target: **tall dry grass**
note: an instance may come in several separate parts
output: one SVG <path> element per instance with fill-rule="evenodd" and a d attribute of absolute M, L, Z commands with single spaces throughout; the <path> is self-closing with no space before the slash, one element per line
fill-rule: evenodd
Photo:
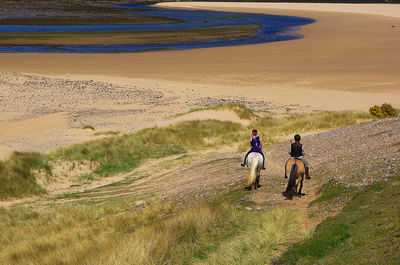
<path fill-rule="evenodd" d="M 260 264 L 277 255 L 277 250 L 284 244 L 288 244 L 301 238 L 306 234 L 301 225 L 299 212 L 286 209 L 274 209 L 264 212 L 253 212 L 234 208 L 228 201 L 218 202 L 205 202 L 196 207 L 185 209 L 174 209 L 174 205 L 166 203 L 159 203 L 137 210 L 133 201 L 121 201 L 99 205 L 63 206 L 50 206 L 40 209 L 0 209 L 0 245 L 0 264 L 38 264 L 42 265 L 65 264 L 73 265 L 78 264 L 193 264 Z"/>
<path fill-rule="evenodd" d="M 13 197 L 22 197 L 34 194 L 40 194 L 46 191 L 36 183 L 35 177 L 32 171 L 34 169 L 43 169 L 49 173 L 50 169 L 46 157 L 39 153 L 31 152 L 21 153 L 23 152 L 14 152 L 8 159 L 1 161 L 0 159 L 0 200 L 7 199 Z"/>
<path fill-rule="evenodd" d="M 160 204 L 143 209 L 137 209 L 133 200 L 124 201 L 120 200 L 99 205 L 63 206 L 54 206 L 50 205 L 36 210 L 24 208 L 0 209 L 0 264 L 82 264 L 90 258 L 97 257 L 102 253 L 110 252 L 113 248 L 119 244 L 124 237 L 131 234 L 138 229 L 151 223 L 158 222 L 173 212 L 174 206 L 168 203 Z"/>
<path fill-rule="evenodd" d="M 248 231 L 237 236 L 225 244 L 221 244 L 217 250 L 210 255 L 204 260 L 198 260 L 193 264 L 210 264 L 229 265 L 236 264 L 240 265 L 267 264 L 280 255 L 283 249 L 295 242 L 308 237 L 310 231 L 304 228 L 301 223 L 301 217 L 300 213 L 292 209 L 282 208 L 276 208 L 262 214 L 252 225 Z"/>

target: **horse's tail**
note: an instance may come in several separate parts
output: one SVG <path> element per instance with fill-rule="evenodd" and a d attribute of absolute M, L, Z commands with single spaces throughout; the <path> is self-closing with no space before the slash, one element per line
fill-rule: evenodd
<path fill-rule="evenodd" d="M 247 180 L 247 187 L 251 187 L 251 186 L 255 181 L 257 176 L 257 172 L 258 160 L 254 159 L 253 159 L 251 163 L 250 168 L 249 174 Z"/>
<path fill-rule="evenodd" d="M 286 195 L 287 194 L 289 198 L 292 198 L 293 194 L 293 190 L 295 186 L 296 182 L 296 178 L 298 167 L 297 163 L 294 163 L 291 168 L 290 175 L 286 191 Z"/>

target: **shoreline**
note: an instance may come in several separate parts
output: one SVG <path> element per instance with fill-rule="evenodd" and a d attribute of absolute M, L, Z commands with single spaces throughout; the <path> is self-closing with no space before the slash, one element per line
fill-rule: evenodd
<path fill-rule="evenodd" d="M 258 13 L 257 9 L 265 9 L 276 10 L 279 12 L 283 10 L 302 11 L 334 12 L 341 13 L 350 13 L 372 15 L 385 16 L 389 17 L 400 18 L 400 3 L 384 3 L 380 4 L 368 3 L 362 3 L 358 4 L 354 3 L 278 3 L 240 2 L 229 2 L 229 7 L 223 2 L 203 2 L 199 1 L 197 2 L 165 2 L 156 4 L 157 6 L 169 8 L 182 8 L 205 9 L 209 9 L 230 8 L 235 9 L 239 8 L 243 9 L 253 9 L 253 12 Z"/>
<path fill-rule="evenodd" d="M 85 141 L 93 134 L 85 129 L 80 131 L 74 127 L 92 123 L 103 130 L 115 129 L 125 132 L 139 128 L 138 124 L 153 126 L 161 123 L 165 117 L 189 110 L 199 105 L 231 99 L 241 99 L 250 104 L 255 102 L 277 108 L 284 113 L 288 107 L 293 112 L 304 112 L 346 110 L 366 110 L 372 106 L 387 102 L 400 109 L 400 54 L 398 47 L 400 40 L 400 19 L 386 16 L 318 11 L 241 8 L 241 12 L 257 12 L 308 17 L 316 19 L 316 23 L 304 26 L 298 31 L 304 38 L 295 40 L 263 44 L 134 54 L 32 54 L 0 53 L 0 70 L 4 78 L 0 86 L 0 96 L 3 115 L 0 121 L 3 133 L 0 137 L 0 145 L 6 150 L 35 150 L 34 146 L 48 146 L 49 150 L 61 145 Z M 80 99 L 78 94 L 74 94 L 74 85 L 85 87 L 92 99 L 81 103 L 70 109 L 63 105 L 65 96 Z M 123 93 L 143 93 L 147 91 L 156 98 L 159 92 L 164 96 L 160 99 L 151 100 L 146 103 L 132 101 L 133 95 L 125 98 Z M 24 101 L 14 96 L 19 91 L 18 97 L 31 98 L 34 89 L 41 97 L 27 105 L 22 105 Z M 84 85 L 91 80 L 100 84 L 101 96 L 92 98 L 96 85 Z M 239 10 L 228 3 L 217 3 L 225 6 L 211 8 L 229 11 Z M 43 121 L 41 129 L 29 128 L 36 118 Z M 44 104 L 42 109 L 48 111 L 30 111 L 26 106 L 34 106 Z M 111 98 L 104 93 L 108 88 L 121 97 Z M 7 137 L 16 127 L 21 128 L 15 137 Z M 15 105 L 3 105 L 12 99 Z M 62 89 L 68 89 L 69 93 L 63 93 Z M 173 4 L 195 4 L 182 2 Z M 37 82 L 45 87 L 35 86 Z M 115 118 L 109 113 L 116 113 Z"/>

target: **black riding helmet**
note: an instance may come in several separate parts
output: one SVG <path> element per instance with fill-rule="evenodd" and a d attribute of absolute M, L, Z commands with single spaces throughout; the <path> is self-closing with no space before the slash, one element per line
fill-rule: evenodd
<path fill-rule="evenodd" d="M 298 134 L 297 133 L 294 137 L 295 142 L 296 141 L 300 141 L 301 140 L 301 136 Z"/>

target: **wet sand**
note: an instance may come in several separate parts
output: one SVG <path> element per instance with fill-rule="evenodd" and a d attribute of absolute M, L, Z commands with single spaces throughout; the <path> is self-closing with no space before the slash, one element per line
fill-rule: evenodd
<path fill-rule="evenodd" d="M 165 3 L 172 5 L 198 4 L 198 8 L 208 8 L 216 10 L 250 12 L 300 16 L 316 19 L 316 23 L 304 26 L 297 32 L 305 37 L 297 40 L 254 45 L 132 54 L 0 54 L 0 72 L 3 72 L 0 85 L 1 128 L 0 139 L 0 153 L 5 154 L 14 149 L 48 151 L 59 145 L 63 146 L 93 138 L 93 132 L 76 128 L 90 123 L 98 130 L 130 131 L 158 124 L 168 116 L 207 104 L 235 101 L 278 112 L 308 112 L 324 110 L 366 109 L 375 104 L 389 103 L 400 109 L 400 18 L 391 16 L 392 8 L 381 11 L 378 15 L 350 13 L 344 9 L 334 10 L 344 12 L 328 12 L 323 9 L 311 11 L 305 10 L 273 9 L 269 6 L 252 8 L 248 3 L 198 3 Z M 43 120 L 43 125 L 34 127 L 29 124 L 37 124 L 34 119 Z M 139 91 L 151 96 L 141 98 Z M 84 88 L 74 91 L 74 84 Z M 101 93 L 96 92 L 96 85 L 100 89 Z M 293 8 L 302 4 L 291 4 Z M 84 85 L 92 80 L 94 84 Z M 106 93 L 110 89 L 111 97 Z M 69 97 L 77 100 L 65 100 Z"/>

